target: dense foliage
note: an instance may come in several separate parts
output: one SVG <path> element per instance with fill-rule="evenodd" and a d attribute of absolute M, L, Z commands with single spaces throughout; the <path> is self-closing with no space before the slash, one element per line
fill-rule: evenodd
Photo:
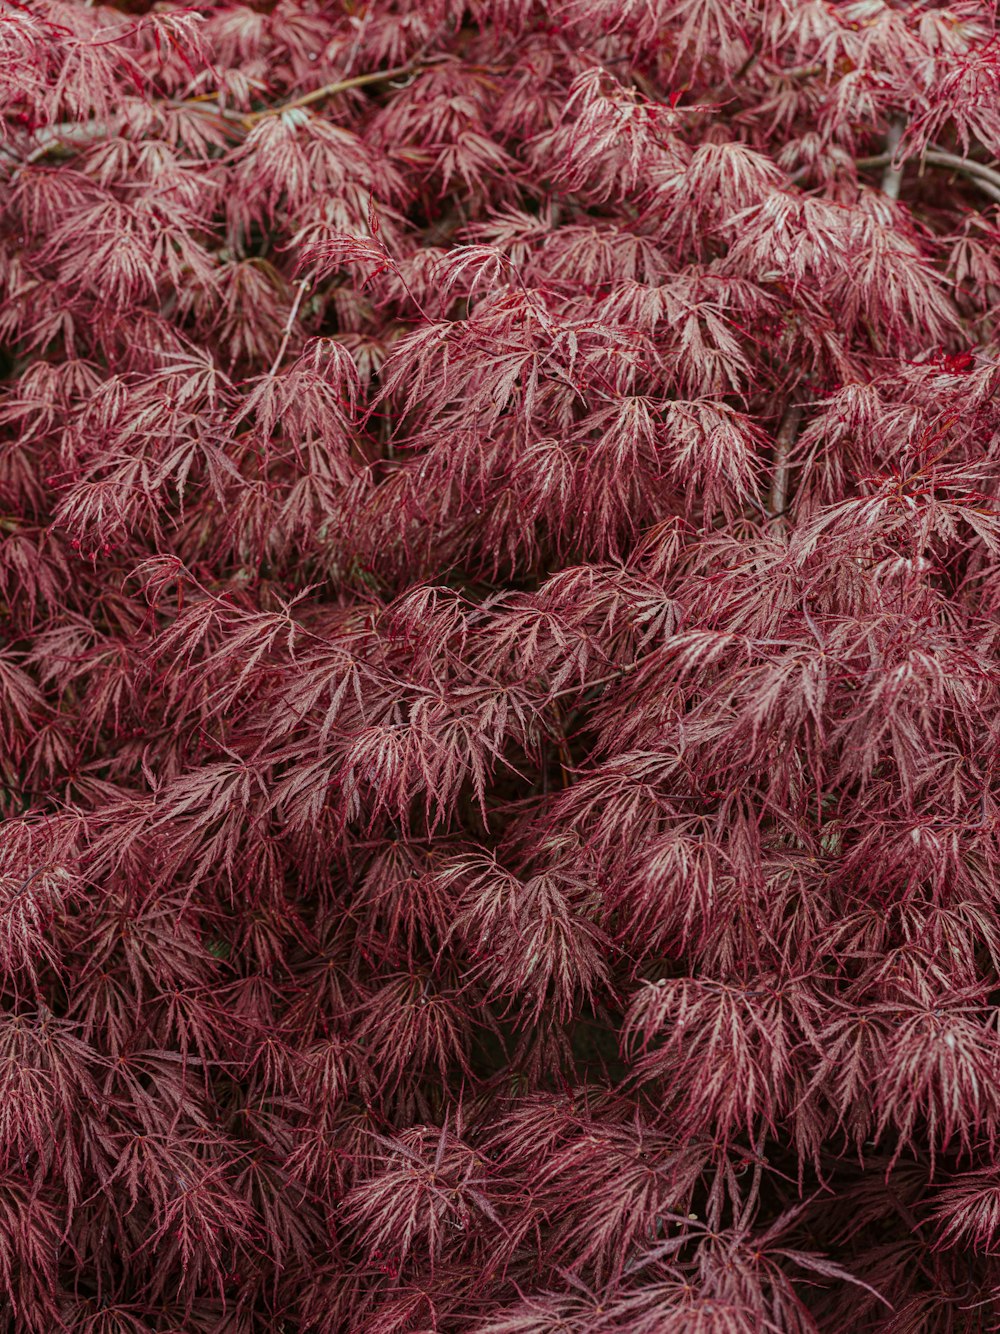
<path fill-rule="evenodd" d="M 0 32 L 0 1328 L 13 1334 L 299 1334 L 774 1334 L 978 1331 L 1000 1328 L 1000 857 L 997 844 L 1000 378 L 994 324 L 1000 293 L 1000 45 L 991 4 L 865 0 L 334 0 L 180 6 L 1 0 Z"/>

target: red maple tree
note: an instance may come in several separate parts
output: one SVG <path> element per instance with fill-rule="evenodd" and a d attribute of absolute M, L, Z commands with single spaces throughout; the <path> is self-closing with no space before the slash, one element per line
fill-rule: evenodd
<path fill-rule="evenodd" d="M 997 842 L 1000 382 L 995 323 L 1000 297 L 1000 43 L 992 3 L 895 0 L 257 0 L 249 4 L 0 0 L 0 1328 L 13 1334 L 961 1334 L 1000 1329 L 1000 852 Z"/>

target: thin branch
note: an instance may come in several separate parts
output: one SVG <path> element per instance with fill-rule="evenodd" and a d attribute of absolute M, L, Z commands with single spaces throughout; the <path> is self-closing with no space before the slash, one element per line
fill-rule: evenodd
<path fill-rule="evenodd" d="M 24 157 L 6 145 L 0 145 L 0 154 L 19 169 L 36 162 L 52 150 L 74 145 L 84 147 L 90 143 L 99 141 L 116 132 L 120 127 L 120 117 L 108 121 L 94 120 L 78 123 L 63 123 L 42 127 L 34 133 L 32 145 Z"/>
<path fill-rule="evenodd" d="M 305 291 L 311 280 L 311 275 L 307 275 L 298 282 L 296 294 L 285 325 L 280 346 L 268 373 L 268 379 L 276 374 L 287 349 L 291 334 Z"/>
<path fill-rule="evenodd" d="M 968 176 L 985 193 L 1000 203 L 1000 172 L 973 159 L 961 157 L 935 148 L 928 150 L 921 155 L 920 164 L 950 168 Z M 855 160 L 858 168 L 875 168 L 890 165 L 894 154 L 889 151 L 880 154 Z"/>
<path fill-rule="evenodd" d="M 786 409 L 776 436 L 773 466 L 773 474 L 768 503 L 768 514 L 775 519 L 782 519 L 788 503 L 788 496 L 791 452 L 795 442 L 802 416 L 802 408 L 796 404 L 790 404 Z"/>
<path fill-rule="evenodd" d="M 329 83 L 295 99 L 245 115 L 240 118 L 245 125 L 252 125 L 265 118 L 310 105 L 353 88 L 366 86 L 408 76 L 414 76 L 426 67 L 425 64 L 416 63 L 385 70 L 372 72 Z"/>
<path fill-rule="evenodd" d="M 656 650 L 639 658 L 606 675 L 588 683 L 563 688 L 548 695 L 548 700 L 556 700 L 576 694 L 587 692 L 616 681 L 636 670 L 648 660 L 656 655 Z M 569 720 L 567 720 L 567 730 L 569 725 Z"/>
<path fill-rule="evenodd" d="M 888 197 L 898 201 L 903 177 L 903 167 L 895 163 L 895 157 L 904 127 L 904 122 L 900 119 L 895 119 L 891 124 L 888 131 L 886 152 L 889 156 L 889 160 L 886 166 L 881 183 L 882 192 Z"/>
<path fill-rule="evenodd" d="M 777 68 L 767 71 L 771 76 L 782 79 L 807 79 L 823 73 L 828 72 L 826 64 L 822 63 L 814 63 L 798 66 Z"/>
<path fill-rule="evenodd" d="M 749 1192 L 735 1225 L 735 1233 L 734 1246 L 745 1236 L 749 1228 L 759 1197 L 762 1173 L 765 1162 L 763 1155 L 765 1135 L 762 1130 L 754 1146 L 753 1167 L 753 1173 Z"/>
<path fill-rule="evenodd" d="M 923 155 L 923 160 L 933 165 L 952 168 L 972 177 L 978 186 L 993 199 L 1000 201 L 1000 173 L 986 165 L 972 159 L 960 157 L 934 148 Z"/>
<path fill-rule="evenodd" d="M 249 113 L 239 112 L 202 98 L 159 101 L 151 105 L 178 110 L 185 110 L 224 121 L 235 127 L 249 128 L 266 118 L 307 106 L 353 88 L 371 85 L 415 74 L 426 68 L 426 64 L 415 63 L 356 76 L 327 84 L 297 98 Z M 0 145 L 0 155 L 21 167 L 35 162 L 53 150 L 73 146 L 82 147 L 109 137 L 121 128 L 122 120 L 120 115 L 107 120 L 92 120 L 81 123 L 70 122 L 44 127 L 35 133 L 33 146 L 23 158 L 5 145 Z"/>

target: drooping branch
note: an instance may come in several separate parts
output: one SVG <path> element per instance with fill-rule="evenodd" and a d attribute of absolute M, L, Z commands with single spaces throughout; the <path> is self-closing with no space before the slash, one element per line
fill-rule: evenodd
<path fill-rule="evenodd" d="M 919 164 L 951 169 L 967 176 L 978 189 L 996 202 L 1000 202 L 1000 171 L 976 160 L 932 148 L 920 155 Z M 863 170 L 886 168 L 881 184 L 884 193 L 898 199 L 898 186 L 896 182 L 896 169 L 892 166 L 896 150 L 887 150 L 878 154 L 855 159 L 855 167 Z M 791 173 L 789 179 L 794 184 L 799 184 L 809 175 L 811 167 L 804 166 Z M 898 170 L 901 181 L 902 170 L 901 166 Z"/>
<path fill-rule="evenodd" d="M 951 169 L 967 176 L 983 193 L 1000 203 L 1000 172 L 974 159 L 959 156 L 936 148 L 932 148 L 924 152 L 919 159 L 921 164 Z M 856 160 L 856 165 L 860 168 L 890 167 L 894 156 L 894 150 L 888 150 L 880 154 Z"/>

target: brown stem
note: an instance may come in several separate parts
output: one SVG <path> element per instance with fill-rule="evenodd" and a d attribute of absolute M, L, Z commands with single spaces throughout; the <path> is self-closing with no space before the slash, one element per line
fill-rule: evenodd
<path fill-rule="evenodd" d="M 565 724 L 558 704 L 553 697 L 553 710 L 557 723 L 557 728 L 554 740 L 559 754 L 561 774 L 561 786 L 565 788 L 572 785 L 572 758 L 565 732 Z"/>
<path fill-rule="evenodd" d="M 199 97 L 181 101 L 168 100 L 154 105 L 188 110 L 249 129 L 261 120 L 294 109 L 308 106 L 347 90 L 416 74 L 427 66 L 415 62 L 409 65 L 371 72 L 327 84 L 297 98 L 250 113 L 235 111 Z M 78 123 L 65 123 L 46 127 L 36 132 L 34 145 L 23 159 L 5 145 L 0 145 L 0 154 L 20 167 L 35 162 L 52 150 L 74 146 L 83 147 L 117 132 L 122 121 L 119 115 L 106 121 L 94 120 Z"/>
<path fill-rule="evenodd" d="M 902 166 L 897 166 L 895 162 L 895 155 L 903 132 L 904 124 L 902 120 L 896 119 L 891 124 L 888 131 L 886 152 L 889 158 L 884 172 L 881 184 L 882 192 L 891 199 L 898 200 L 900 192 L 903 176 Z"/>
<path fill-rule="evenodd" d="M 952 168 L 970 176 L 982 190 L 995 200 L 1000 201 L 1000 173 L 984 164 L 968 158 L 964 158 L 937 149 L 933 149 L 924 154 L 924 160 L 931 164 Z"/>
<path fill-rule="evenodd" d="M 921 164 L 950 168 L 968 176 L 978 188 L 995 200 L 1000 202 L 1000 172 L 973 159 L 965 158 L 937 149 L 928 149 L 920 158 Z M 865 158 L 857 159 L 856 166 L 863 168 L 872 168 L 889 165 L 894 154 L 887 152 Z"/>
<path fill-rule="evenodd" d="M 344 91 L 419 73 L 425 66 L 418 64 L 411 64 L 380 71 L 371 72 L 327 84 L 297 98 L 241 117 L 244 124 L 252 125 L 267 117 L 280 114 L 286 111 L 308 106 Z"/>
<path fill-rule="evenodd" d="M 297 291 L 284 328 L 281 344 L 268 373 L 269 378 L 276 374 L 285 355 L 297 315 L 306 290 L 311 280 L 311 276 L 306 276 L 300 280 L 297 286 Z"/>
<path fill-rule="evenodd" d="M 790 464 L 791 452 L 797 436 L 802 414 L 801 406 L 791 403 L 786 409 L 776 436 L 773 464 L 773 474 L 768 503 L 768 511 L 771 518 L 782 520 L 788 503 Z"/>

